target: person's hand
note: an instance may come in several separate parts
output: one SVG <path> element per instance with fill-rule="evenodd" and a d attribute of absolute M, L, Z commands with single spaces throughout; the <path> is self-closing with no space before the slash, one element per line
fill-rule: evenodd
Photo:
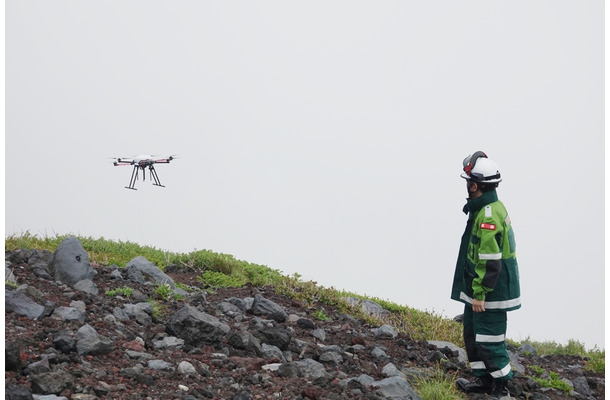
<path fill-rule="evenodd" d="M 484 301 L 485 300 L 478 300 L 474 299 L 472 305 L 473 312 L 485 312 Z"/>

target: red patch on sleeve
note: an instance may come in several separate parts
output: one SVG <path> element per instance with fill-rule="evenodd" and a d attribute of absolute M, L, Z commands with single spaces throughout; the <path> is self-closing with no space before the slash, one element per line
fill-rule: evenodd
<path fill-rule="evenodd" d="M 483 229 L 491 230 L 495 230 L 496 229 L 496 225 L 494 224 L 481 223 L 480 226 Z"/>

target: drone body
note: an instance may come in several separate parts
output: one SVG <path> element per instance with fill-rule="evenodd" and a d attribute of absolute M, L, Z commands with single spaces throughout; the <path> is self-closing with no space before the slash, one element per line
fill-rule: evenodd
<path fill-rule="evenodd" d="M 162 187 L 166 187 L 162 185 L 154 168 L 154 164 L 168 164 L 176 157 L 172 156 L 164 158 L 157 158 L 151 155 L 138 155 L 140 156 L 128 157 L 123 157 L 115 158 L 114 166 L 133 166 L 132 174 L 129 185 L 124 188 L 135 190 L 135 184 L 138 178 L 139 170 L 142 170 L 142 177 L 145 181 L 145 171 L 147 167 L 150 172 L 150 177 L 153 181 L 153 185 Z"/>

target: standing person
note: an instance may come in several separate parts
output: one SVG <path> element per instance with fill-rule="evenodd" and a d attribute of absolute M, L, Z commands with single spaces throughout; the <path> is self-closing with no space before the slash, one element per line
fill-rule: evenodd
<path fill-rule="evenodd" d="M 505 207 L 498 199 L 496 189 L 502 178 L 496 165 L 485 153 L 478 151 L 464 159 L 462 178 L 466 179 L 468 198 L 463 210 L 468 216 L 465 232 L 462 236 L 453 282 L 451 299 L 465 303 L 463 319 L 463 333 L 468 357 L 475 380 L 471 382 L 461 378 L 456 383 L 458 388 L 467 393 L 487 393 L 499 398 L 510 395 L 506 384 L 513 376 L 505 341 L 507 325 L 507 312 L 521 308 L 518 266 L 515 255 L 515 241 L 510 219 Z"/>

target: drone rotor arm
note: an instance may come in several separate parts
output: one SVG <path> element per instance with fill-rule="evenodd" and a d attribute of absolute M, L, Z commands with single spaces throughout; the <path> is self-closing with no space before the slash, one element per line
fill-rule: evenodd
<path fill-rule="evenodd" d="M 154 163 L 169 163 L 176 158 L 176 155 L 171 155 L 166 158 L 156 159 L 153 160 Z"/>

